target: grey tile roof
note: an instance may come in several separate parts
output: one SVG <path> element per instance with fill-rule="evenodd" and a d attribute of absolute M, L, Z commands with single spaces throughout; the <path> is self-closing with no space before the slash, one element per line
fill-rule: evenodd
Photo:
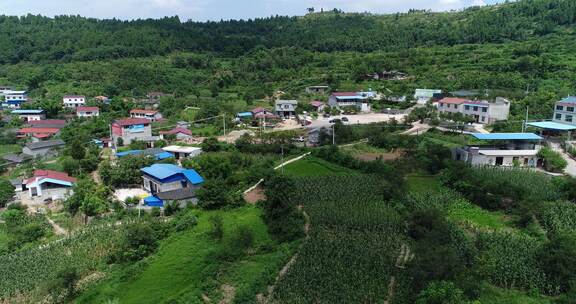
<path fill-rule="evenodd" d="M 62 146 L 65 144 L 63 140 L 58 139 L 56 140 L 51 140 L 36 142 L 26 143 L 26 145 L 25 146 L 32 150 L 47 148 L 54 147 Z"/>

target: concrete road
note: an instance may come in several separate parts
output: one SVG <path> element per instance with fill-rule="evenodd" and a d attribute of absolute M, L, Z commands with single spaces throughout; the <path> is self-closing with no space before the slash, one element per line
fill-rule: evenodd
<path fill-rule="evenodd" d="M 402 122 L 407 114 L 400 114 L 394 115 L 379 113 L 371 113 L 367 114 L 343 115 L 332 116 L 328 118 L 320 117 L 316 120 L 312 120 L 311 124 L 306 127 L 312 129 L 324 127 L 328 127 L 332 125 L 329 121 L 333 119 L 340 119 L 343 117 L 347 117 L 349 120 L 349 122 L 345 122 L 345 124 L 369 124 L 373 123 L 386 122 L 390 120 L 391 118 L 395 118 L 397 122 Z"/>

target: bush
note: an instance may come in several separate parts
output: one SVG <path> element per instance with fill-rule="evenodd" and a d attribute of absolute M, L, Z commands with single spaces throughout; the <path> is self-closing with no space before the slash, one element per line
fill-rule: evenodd
<path fill-rule="evenodd" d="M 0 179 L 0 208 L 5 207 L 7 203 L 9 203 L 13 198 L 15 194 L 15 192 L 14 188 L 9 181 L 4 179 Z"/>
<path fill-rule="evenodd" d="M 544 166 L 545 170 L 552 172 L 556 172 L 561 173 L 567 165 L 567 161 L 563 158 L 561 154 L 553 150 L 548 147 L 543 147 L 538 153 L 538 157 L 544 158 Z"/>
<path fill-rule="evenodd" d="M 118 262 L 137 261 L 147 256 L 157 248 L 157 241 L 164 235 L 161 227 L 153 227 L 151 223 L 147 222 L 136 222 L 138 223 L 129 224 L 125 226 L 123 235 L 119 243 L 119 247 L 110 257 L 111 262 Z"/>
<path fill-rule="evenodd" d="M 167 202 L 164 206 L 164 215 L 166 216 L 170 216 L 176 214 L 179 210 L 180 212 L 180 206 L 178 202 L 172 201 L 174 202 Z"/>
<path fill-rule="evenodd" d="M 179 213 L 176 218 L 174 222 L 174 229 L 177 231 L 183 231 L 191 228 L 197 225 L 197 218 L 193 213 L 189 211 L 190 212 Z"/>
<path fill-rule="evenodd" d="M 245 226 L 240 226 L 242 227 L 239 227 L 232 241 L 234 247 L 240 250 L 244 250 L 248 249 L 252 247 L 254 242 L 254 236 L 253 232 L 250 228 Z"/>
<path fill-rule="evenodd" d="M 464 298 L 463 291 L 456 287 L 454 283 L 445 281 L 439 281 L 437 282 L 431 282 L 419 295 L 416 304 L 454 304 L 465 303 Z"/>
<path fill-rule="evenodd" d="M 220 215 L 216 215 L 211 217 L 210 216 L 209 222 L 210 220 L 211 226 L 210 235 L 213 239 L 220 240 L 222 239 L 224 234 L 223 225 L 223 219 Z"/>

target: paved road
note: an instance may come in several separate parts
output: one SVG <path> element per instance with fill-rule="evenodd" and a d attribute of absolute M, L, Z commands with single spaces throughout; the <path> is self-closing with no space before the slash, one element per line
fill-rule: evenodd
<path fill-rule="evenodd" d="M 329 121 L 333 119 L 340 119 L 343 117 L 347 117 L 350 121 L 346 124 L 368 124 L 382 122 L 386 122 L 394 118 L 396 121 L 401 122 L 403 121 L 406 115 L 404 114 L 399 114 L 395 115 L 379 113 L 372 113 L 368 114 L 343 115 L 333 116 L 328 118 L 320 117 L 312 122 L 307 128 L 312 129 L 324 127 L 328 127 L 332 125 Z"/>

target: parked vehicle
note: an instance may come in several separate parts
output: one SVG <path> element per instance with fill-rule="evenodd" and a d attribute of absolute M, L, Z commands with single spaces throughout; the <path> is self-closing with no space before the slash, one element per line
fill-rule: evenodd
<path fill-rule="evenodd" d="M 344 122 L 349 122 L 349 119 L 347 117 L 343 117 L 340 119 Z"/>
<path fill-rule="evenodd" d="M 325 118 L 329 118 L 331 115 L 328 113 L 324 113 L 323 116 Z"/>

